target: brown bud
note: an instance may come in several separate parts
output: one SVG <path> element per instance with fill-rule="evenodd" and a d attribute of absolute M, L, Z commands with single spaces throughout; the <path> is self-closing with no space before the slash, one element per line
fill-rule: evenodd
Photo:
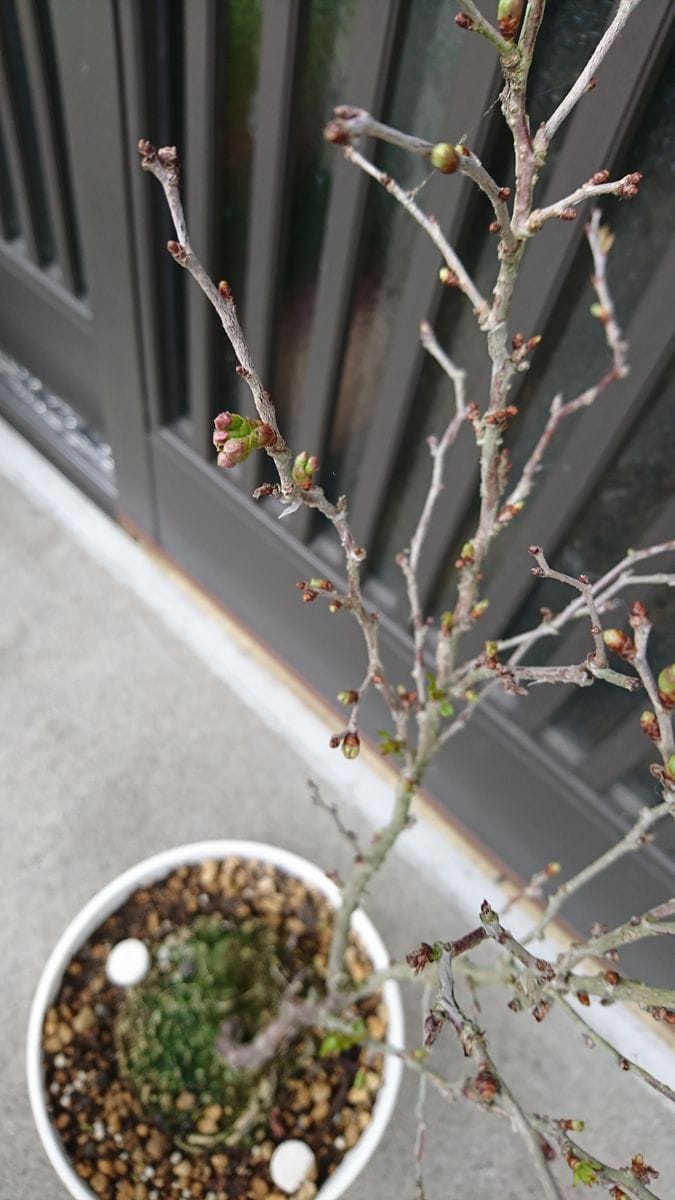
<path fill-rule="evenodd" d="M 500 425 L 505 426 L 518 414 L 518 408 L 512 404 L 503 408 L 490 411 L 486 413 L 484 420 L 487 425 Z"/>
<path fill-rule="evenodd" d="M 142 161 L 142 166 L 146 167 L 155 161 L 156 155 L 155 147 L 146 139 L 139 139 L 137 146 L 138 152 Z"/>
<path fill-rule="evenodd" d="M 589 1007 L 591 1002 L 588 994 L 582 991 L 578 991 L 576 995 L 577 1000 L 584 1006 Z"/>
<path fill-rule="evenodd" d="M 512 348 L 515 351 L 520 349 L 524 346 L 525 342 L 525 336 L 521 333 L 517 333 L 513 335 L 511 340 Z"/>
<path fill-rule="evenodd" d="M 573 221 L 577 219 L 577 213 L 576 209 L 570 206 L 562 210 L 559 214 L 559 218 L 564 221 Z"/>
<path fill-rule="evenodd" d="M 341 743 L 342 739 L 342 735 L 336 734 L 332 734 L 329 740 L 329 744 L 330 748 L 337 748 Z"/>
<path fill-rule="evenodd" d="M 323 135 L 325 140 L 337 145 L 345 145 L 350 143 L 350 136 L 348 131 L 345 126 L 343 121 L 339 119 L 335 119 L 325 126 Z"/>
<path fill-rule="evenodd" d="M 501 201 L 505 202 L 510 198 L 511 194 L 511 189 L 508 187 L 501 187 L 498 192 L 498 197 Z"/>
<path fill-rule="evenodd" d="M 469 16 L 464 12 L 459 12 L 454 18 L 456 25 L 465 30 L 470 31 L 474 28 L 473 24 Z"/>
<path fill-rule="evenodd" d="M 345 736 L 342 743 L 342 754 L 348 759 L 354 759 L 360 754 L 360 740 L 357 733 L 350 731 Z"/>
<path fill-rule="evenodd" d="M 475 1077 L 473 1082 L 475 1090 L 482 1101 L 487 1104 L 492 1103 L 496 1096 L 500 1092 L 499 1082 L 490 1068 L 487 1062 L 481 1062 L 479 1069 Z"/>
<path fill-rule="evenodd" d="M 546 1016 L 550 1010 L 551 1006 L 551 1001 L 541 999 L 532 1009 L 532 1014 L 537 1022 L 540 1023 Z"/>
<path fill-rule="evenodd" d="M 308 588 L 303 592 L 302 598 L 304 602 L 313 602 L 317 597 L 318 593 L 314 589 Z"/>
<path fill-rule="evenodd" d="M 493 234 L 500 232 L 501 228 L 500 223 L 496 220 L 491 222 L 488 226 L 488 231 Z"/>
<path fill-rule="evenodd" d="M 227 281 L 221 280 L 218 285 L 218 291 L 222 298 L 223 298 L 227 301 L 231 302 L 233 298 L 231 287 Z"/>
<path fill-rule="evenodd" d="M 594 174 L 591 178 L 589 182 L 594 185 L 601 185 L 608 181 L 609 177 L 609 170 L 603 169 Z"/>
<path fill-rule="evenodd" d="M 459 284 L 459 279 L 455 272 L 446 266 L 444 266 L 439 271 L 439 278 L 443 285 L 449 287 L 457 287 Z"/>
<path fill-rule="evenodd" d="M 605 981 L 612 986 L 616 986 L 619 982 L 621 977 L 620 977 L 619 973 L 613 970 L 609 970 L 605 972 Z"/>

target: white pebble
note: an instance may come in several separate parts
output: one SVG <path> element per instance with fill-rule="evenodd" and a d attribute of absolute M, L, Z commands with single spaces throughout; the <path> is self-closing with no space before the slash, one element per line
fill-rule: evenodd
<path fill-rule="evenodd" d="M 297 1139 L 289 1139 L 279 1144 L 275 1149 L 270 1160 L 270 1172 L 274 1184 L 283 1191 L 290 1195 L 296 1192 L 306 1178 L 315 1161 L 314 1153 L 306 1143 Z"/>
<path fill-rule="evenodd" d="M 105 1137 L 105 1126 L 102 1120 L 98 1119 L 94 1121 L 92 1128 L 92 1135 L 95 1141 L 103 1141 Z"/>
<path fill-rule="evenodd" d="M 58 1069 L 64 1068 L 66 1066 L 67 1062 L 66 1056 L 62 1053 L 57 1053 L 54 1058 L 54 1066 Z"/>
<path fill-rule="evenodd" d="M 106 961 L 106 974 L 109 981 L 115 985 L 124 987 L 131 986 L 141 981 L 147 973 L 150 963 L 150 955 L 146 945 L 137 938 L 128 938 L 116 944 L 110 952 Z"/>

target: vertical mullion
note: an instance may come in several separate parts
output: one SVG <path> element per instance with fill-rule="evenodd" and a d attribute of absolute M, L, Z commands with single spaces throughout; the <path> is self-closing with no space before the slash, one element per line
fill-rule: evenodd
<path fill-rule="evenodd" d="M 217 121 L 223 108 L 217 93 L 222 72 L 219 68 L 219 56 L 222 52 L 224 7 L 218 0 L 191 0 L 186 9 L 185 34 L 185 135 L 184 173 L 188 195 L 190 238 L 209 273 L 214 270 L 216 239 L 217 188 L 222 173 L 215 150 Z M 211 452 L 211 407 L 214 388 L 214 342 L 217 320 L 208 302 L 197 289 L 189 288 L 186 299 L 189 355 L 188 384 L 193 447 L 205 459 Z"/>
<path fill-rule="evenodd" d="M 368 182 L 367 177 L 347 164 L 340 155 L 335 163 L 319 273 L 320 284 L 313 319 L 306 374 L 297 418 L 293 422 L 302 433 L 302 441 L 323 459 L 343 351 L 363 223 Z M 349 73 L 344 92 L 347 101 L 379 115 L 391 68 L 391 60 L 401 9 L 400 0 L 388 0 L 380 5 L 360 3 L 351 40 Z M 313 523 L 313 513 L 304 507 L 293 520 L 293 531 L 304 541 L 308 539 Z"/>
<path fill-rule="evenodd" d="M 31 202 L 29 181 L 26 174 L 20 146 L 21 141 L 16 112 L 12 99 L 4 54 L 0 51 L 0 132 L 4 142 L 9 170 L 9 177 L 15 202 L 21 236 L 25 244 L 28 256 L 34 264 L 41 266 L 43 259 Z"/>
<path fill-rule="evenodd" d="M 81 290 L 81 276 L 78 265 L 75 238 L 65 176 L 67 163 L 60 162 L 56 124 L 58 117 L 57 107 L 58 97 L 49 95 L 44 50 L 41 41 L 38 11 L 32 4 L 18 4 L 17 18 L 21 32 L 31 96 L 34 105 L 36 134 L 43 166 L 50 213 L 56 246 L 57 259 L 64 285 L 76 296 Z"/>
<path fill-rule="evenodd" d="M 260 377 L 266 384 L 270 379 L 275 304 L 277 300 L 282 237 L 287 207 L 285 203 L 294 80 L 298 55 L 299 37 L 307 17 L 306 4 L 297 0 L 277 0 L 272 4 L 264 4 L 261 39 L 258 98 L 257 103 L 259 118 L 256 130 L 247 250 L 244 315 L 243 328 Z M 258 483 L 260 466 L 257 456 L 253 456 L 238 468 L 235 483 L 244 491 L 250 492 Z"/>
<path fill-rule="evenodd" d="M 443 292 L 437 275 L 438 251 L 420 230 L 415 236 L 411 258 L 411 269 L 395 321 L 387 364 L 381 383 L 378 401 L 366 442 L 361 466 L 351 505 L 352 523 L 359 539 L 365 546 L 373 543 L 386 495 L 386 487 L 395 465 L 421 367 L 422 353 L 419 341 L 419 323 L 424 316 L 433 322 Z M 494 94 L 496 78 L 493 56 L 488 45 L 478 38 L 467 39 L 457 78 L 452 88 L 443 127 L 450 129 L 469 129 L 487 107 Z M 451 242 L 456 240 L 472 197 L 471 185 L 465 179 L 434 177 L 425 190 L 423 208 L 434 213 Z M 476 152 L 481 153 L 482 141 L 476 140 Z M 481 125 L 478 133 L 488 135 Z"/>
<path fill-rule="evenodd" d="M 0 112 L 0 235 L 4 241 L 11 241 L 20 233 L 13 189 L 5 145 L 1 110 Z"/>
<path fill-rule="evenodd" d="M 634 28 L 617 41 L 598 74 L 598 85 L 592 96 L 603 98 L 592 121 L 585 106 L 593 102 L 593 97 L 582 100 L 570 122 L 570 127 L 543 196 L 537 203 L 547 204 L 566 194 L 600 167 L 610 167 L 619 152 L 644 94 L 645 83 L 658 60 L 662 59 L 675 28 L 675 6 L 666 14 L 659 5 L 642 8 Z M 546 325 L 564 288 L 583 235 L 583 220 L 573 224 L 551 221 L 527 248 L 515 291 L 510 323 L 513 330 L 522 330 L 527 334 L 551 334 Z M 477 468 L 475 456 L 467 454 L 465 445 L 457 443 L 447 457 L 446 474 L 453 482 L 455 520 L 446 525 L 444 542 L 437 550 L 435 562 L 448 561 L 465 514 L 477 491 Z M 491 614 L 497 625 L 505 622 L 517 603 L 517 595 L 496 589 L 491 601 Z M 517 402 L 517 380 L 513 386 L 508 402 Z"/>

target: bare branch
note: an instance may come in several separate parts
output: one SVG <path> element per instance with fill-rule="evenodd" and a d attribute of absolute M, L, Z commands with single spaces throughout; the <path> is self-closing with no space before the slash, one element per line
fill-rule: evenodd
<path fill-rule="evenodd" d="M 561 125 L 565 121 L 581 98 L 590 88 L 596 72 L 614 43 L 622 31 L 629 17 L 639 4 L 641 0 L 621 0 L 613 19 L 592 55 L 567 94 L 543 127 L 541 133 L 541 140 L 545 146 L 549 144 Z"/>
<path fill-rule="evenodd" d="M 510 63 L 517 63 L 520 57 L 517 45 L 503 37 L 499 31 L 486 20 L 474 0 L 457 0 L 459 7 L 470 20 L 469 28 L 485 38 L 495 47 L 503 61 Z"/>
<path fill-rule="evenodd" d="M 351 146 L 346 146 L 344 150 L 345 157 L 374 179 L 391 194 L 425 231 L 438 249 L 446 264 L 456 277 L 458 286 L 470 301 L 480 322 L 485 320 L 488 310 L 488 305 L 469 276 L 459 258 L 442 233 L 436 219 L 425 214 L 410 195 L 387 174 L 379 169 Z"/>
<path fill-rule="evenodd" d="M 551 219 L 572 220 L 576 219 L 576 207 L 588 199 L 609 194 L 622 198 L 631 198 L 637 194 L 639 184 L 643 177 L 640 172 L 629 173 L 617 181 L 605 181 L 606 172 L 602 171 L 571 193 L 555 203 L 540 209 L 535 209 L 531 212 L 528 223 L 528 230 L 535 232 L 542 227 L 545 222 Z M 600 177 L 602 182 L 596 182 Z"/>
<path fill-rule="evenodd" d="M 628 1059 L 607 1039 L 585 1020 L 581 1013 L 564 997 L 560 997 L 559 1002 L 569 1017 L 580 1026 L 585 1041 L 589 1048 L 600 1046 L 609 1053 L 620 1068 L 636 1075 L 652 1088 L 671 1101 L 675 1101 L 675 1092 L 667 1085 L 638 1064 Z"/>
<path fill-rule="evenodd" d="M 658 805 L 643 808 L 634 824 L 624 837 L 596 859 L 572 877 L 560 885 L 549 899 L 541 917 L 523 940 L 525 944 L 539 938 L 569 897 L 622 858 L 626 854 L 640 849 L 645 843 L 645 836 L 648 830 L 665 816 L 675 815 L 675 794 Z"/>

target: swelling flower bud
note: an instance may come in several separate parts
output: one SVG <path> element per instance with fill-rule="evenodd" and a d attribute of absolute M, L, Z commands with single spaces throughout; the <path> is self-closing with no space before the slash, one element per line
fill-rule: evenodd
<path fill-rule="evenodd" d="M 450 143 L 438 143 L 433 148 L 430 156 L 432 165 L 439 171 L 446 174 L 454 173 L 457 169 L 459 164 L 459 158 L 456 150 Z"/>
<path fill-rule="evenodd" d="M 659 694 L 659 698 L 664 707 L 668 709 L 675 709 L 675 662 L 662 669 L 658 676 L 657 683 Z"/>
<path fill-rule="evenodd" d="M 292 477 L 297 486 L 302 490 L 309 490 L 312 486 L 312 479 L 313 475 L 318 469 L 318 459 L 314 456 L 308 457 L 307 453 L 303 451 L 296 456 L 292 470 Z"/>
<path fill-rule="evenodd" d="M 517 32 L 521 17 L 524 4 L 524 0 L 499 0 L 497 12 L 497 22 L 499 30 L 503 37 L 510 41 L 514 40 Z"/>
<path fill-rule="evenodd" d="M 218 453 L 217 460 L 217 465 L 222 468 L 231 468 L 237 465 L 248 457 L 250 453 L 250 448 L 246 440 L 238 438 L 233 438 L 225 442 L 222 450 Z"/>
<path fill-rule="evenodd" d="M 660 738 L 660 732 L 657 720 L 654 712 L 650 710 L 644 710 L 640 716 L 640 724 L 643 732 L 653 741 L 658 742 Z"/>
<path fill-rule="evenodd" d="M 354 732 L 350 732 L 345 735 L 342 744 L 342 754 L 348 759 L 355 759 L 360 754 L 360 740 L 358 734 Z"/>
<path fill-rule="evenodd" d="M 615 629 L 605 629 L 603 632 L 603 640 L 605 644 L 611 651 L 627 661 L 631 661 L 634 657 L 635 651 L 634 645 L 630 637 L 621 630 Z"/>

